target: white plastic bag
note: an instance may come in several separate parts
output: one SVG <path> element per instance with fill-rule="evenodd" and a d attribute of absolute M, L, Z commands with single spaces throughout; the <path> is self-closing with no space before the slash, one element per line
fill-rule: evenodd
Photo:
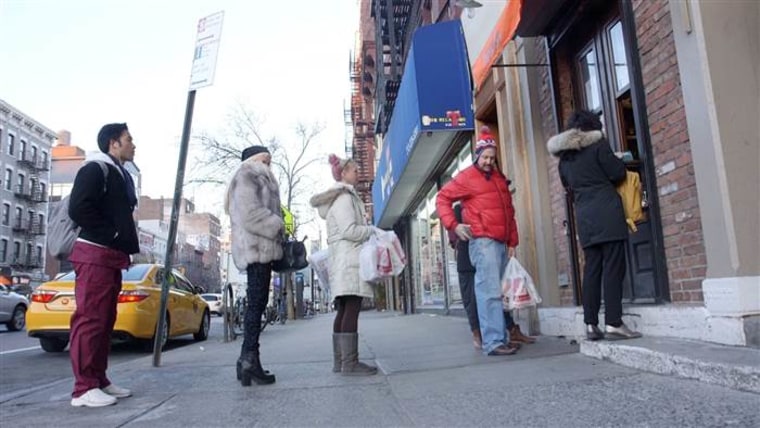
<path fill-rule="evenodd" d="M 308 262 L 318 277 L 320 281 L 322 288 L 329 289 L 329 253 L 328 249 L 324 249 L 315 252 L 308 256 Z"/>
<path fill-rule="evenodd" d="M 537 305 L 543 301 L 536 291 L 533 281 L 530 275 L 519 262 L 516 257 L 512 257 L 509 262 L 502 278 L 502 288 L 504 308 L 510 310 L 523 308 Z"/>
<path fill-rule="evenodd" d="M 387 256 L 389 261 L 383 264 L 383 273 L 387 276 L 395 276 L 400 274 L 406 266 L 406 257 L 399 239 L 394 231 L 385 231 L 378 229 L 375 234 L 375 235 L 381 246 L 387 250 L 382 255 L 383 257 Z"/>
<path fill-rule="evenodd" d="M 392 277 L 401 273 L 406 265 L 406 256 L 396 234 L 392 231 L 385 231 L 377 229 L 363 245 L 360 250 L 360 277 L 363 281 L 370 282 L 376 282 L 386 278 Z"/>

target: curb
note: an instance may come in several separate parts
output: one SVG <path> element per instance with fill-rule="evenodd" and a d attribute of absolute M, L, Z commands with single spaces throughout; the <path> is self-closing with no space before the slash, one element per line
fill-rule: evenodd
<path fill-rule="evenodd" d="M 696 380 L 737 390 L 751 392 L 760 394 L 760 366 L 753 366 L 729 364 L 713 361 L 702 360 L 684 355 L 678 355 L 669 352 L 649 349 L 643 346 L 630 345 L 601 341 L 592 342 L 582 339 L 580 347 L 581 354 L 598 359 L 608 361 L 631 368 L 654 373 Z"/>

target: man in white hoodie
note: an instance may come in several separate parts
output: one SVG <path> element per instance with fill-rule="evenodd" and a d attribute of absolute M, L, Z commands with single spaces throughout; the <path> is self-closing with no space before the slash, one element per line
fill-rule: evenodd
<path fill-rule="evenodd" d="M 118 297 L 122 286 L 122 270 L 130 266 L 130 255 L 139 252 L 139 243 L 132 212 L 137 203 L 133 180 L 122 164 L 134 159 L 135 148 L 132 137 L 125 123 L 114 123 L 103 126 L 98 135 L 98 145 L 101 152 L 89 156 L 75 178 L 69 204 L 69 216 L 82 229 L 69 257 L 76 273 L 75 288 L 76 310 L 71 319 L 70 340 L 70 355 L 75 382 L 71 406 L 101 407 L 116 403 L 117 399 L 130 396 L 132 391 L 112 384 L 106 375 L 111 336 L 116 318 Z M 109 172 L 105 175 L 101 165 L 105 165 Z"/>

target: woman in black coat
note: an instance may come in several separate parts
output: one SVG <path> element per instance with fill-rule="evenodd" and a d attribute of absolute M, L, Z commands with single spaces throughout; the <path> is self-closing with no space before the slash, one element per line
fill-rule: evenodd
<path fill-rule="evenodd" d="M 623 339 L 641 337 L 639 333 L 630 330 L 622 321 L 622 286 L 626 271 L 625 248 L 628 233 L 622 201 L 616 190 L 616 185 L 623 181 L 626 175 L 625 165 L 612 151 L 602 132 L 602 125 L 597 115 L 587 111 L 577 111 L 572 114 L 568 122 L 566 131 L 551 138 L 547 144 L 549 152 L 559 158 L 559 171 L 561 182 L 565 188 L 572 191 L 581 246 L 584 250 L 585 262 L 583 285 L 583 304 L 587 338 L 591 340 L 599 340 L 605 336 L 609 339 Z M 601 304 L 601 290 L 604 285 L 605 307 L 605 334 L 598 327 L 598 314 Z"/>

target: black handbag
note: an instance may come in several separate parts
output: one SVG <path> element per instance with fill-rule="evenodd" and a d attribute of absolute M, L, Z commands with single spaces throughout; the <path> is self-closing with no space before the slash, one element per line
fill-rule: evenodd
<path fill-rule="evenodd" d="M 306 268 L 308 265 L 306 248 L 304 242 L 306 240 L 306 236 L 302 241 L 292 240 L 283 241 L 283 257 L 279 260 L 274 261 L 272 264 L 272 270 L 279 273 L 291 273 Z"/>

